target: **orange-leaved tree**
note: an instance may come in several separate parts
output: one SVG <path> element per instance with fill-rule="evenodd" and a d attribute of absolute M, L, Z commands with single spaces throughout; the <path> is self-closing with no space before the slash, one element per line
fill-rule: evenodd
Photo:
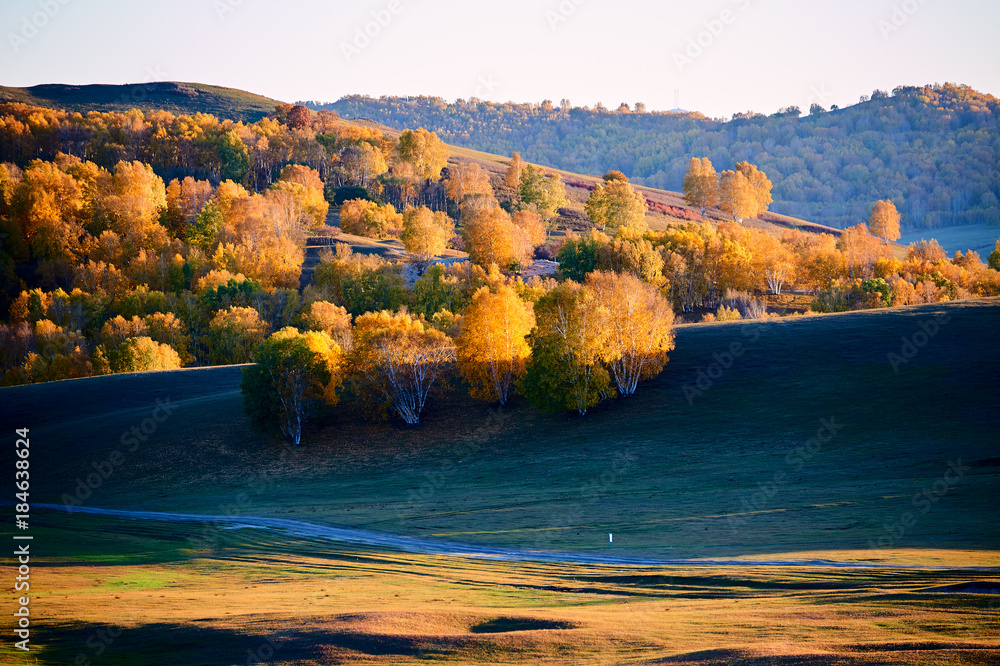
<path fill-rule="evenodd" d="M 869 221 L 869 226 L 870 230 L 873 235 L 883 239 L 886 244 L 890 241 L 898 240 L 901 236 L 900 229 L 900 224 L 901 216 L 893 202 L 889 200 L 881 200 L 876 203 L 872 209 Z"/>

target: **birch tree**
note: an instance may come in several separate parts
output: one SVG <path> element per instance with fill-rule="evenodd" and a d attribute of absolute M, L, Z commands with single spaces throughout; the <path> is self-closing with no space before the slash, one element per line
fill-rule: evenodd
<path fill-rule="evenodd" d="M 444 367 L 455 358 L 455 345 L 448 336 L 405 312 L 394 314 L 387 311 L 366 313 L 357 318 L 354 331 L 353 366 L 368 391 L 372 393 L 407 424 L 418 424 L 430 391 Z"/>
<path fill-rule="evenodd" d="M 600 349 L 600 356 L 607 365 L 619 394 L 629 396 L 634 393 L 640 380 L 651 378 L 662 371 L 667 360 L 667 353 L 674 348 L 672 329 L 674 317 L 670 303 L 655 287 L 633 275 L 601 271 L 589 274 L 586 285 L 594 296 L 590 306 L 600 313 L 606 330 L 606 339 Z"/>
<path fill-rule="evenodd" d="M 526 339 L 534 326 L 535 320 L 531 307 L 523 301 L 512 287 L 502 284 L 494 288 L 482 287 L 475 293 L 462 321 L 460 334 L 456 341 L 459 370 L 472 387 L 471 397 L 489 402 L 499 402 L 502 407 L 507 403 L 512 386 L 524 374 L 526 363 L 531 351 Z"/>

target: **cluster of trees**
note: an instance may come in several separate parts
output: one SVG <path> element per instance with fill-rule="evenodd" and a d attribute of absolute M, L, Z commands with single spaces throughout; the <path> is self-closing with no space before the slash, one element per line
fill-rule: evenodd
<path fill-rule="evenodd" d="M 450 245 L 465 249 L 473 262 L 485 267 L 495 264 L 505 269 L 515 269 L 533 259 L 536 249 L 546 242 L 551 225 L 558 219 L 558 210 L 566 204 L 566 187 L 558 174 L 548 174 L 536 167 L 524 164 L 516 153 L 504 178 L 492 175 L 476 163 L 455 165 L 445 170 L 437 157 L 443 144 L 433 135 L 419 130 L 415 133 L 404 133 L 400 141 L 399 158 L 428 177 L 428 184 L 439 178 L 451 212 L 461 225 L 461 234 L 456 236 L 456 224 L 446 211 L 435 211 L 431 207 L 409 205 L 401 214 L 393 204 L 363 199 L 345 200 L 340 209 L 341 229 L 345 232 L 377 239 L 395 238 L 402 241 L 406 250 L 424 261 L 438 255 Z M 646 212 L 643 198 L 641 216 Z"/>
<path fill-rule="evenodd" d="M 161 113 L 91 114 L 30 113 L 25 105 L 0 105 L 2 131 L 20 132 L 21 149 L 52 157 L 44 160 L 14 151 L 0 167 L 0 301 L 7 323 L 0 325 L 0 383 L 7 385 L 108 373 L 174 369 L 189 365 L 251 363 L 242 380 L 246 408 L 253 421 L 298 443 L 311 410 L 347 399 L 415 425 L 443 375 L 458 377 L 474 398 L 503 405 L 517 392 L 540 409 L 586 412 L 604 399 L 634 394 L 640 382 L 661 372 L 672 348 L 674 311 L 727 320 L 767 315 L 760 295 L 795 288 L 816 293 L 816 309 L 827 311 L 917 303 L 1000 294 L 1000 244 L 987 265 L 973 252 L 947 257 L 936 243 L 914 244 L 902 260 L 888 243 L 899 237 L 900 214 L 890 199 L 876 202 L 866 223 L 849 227 L 839 236 L 789 231 L 780 237 L 739 223 L 768 209 L 773 188 L 767 174 L 745 160 L 719 175 L 708 158 L 691 160 L 684 186 L 690 206 L 720 206 L 734 221 L 691 223 L 656 232 L 646 226 L 647 202 L 621 170 L 607 173 L 584 204 L 594 230 L 583 236 L 570 235 L 556 251 L 561 279 L 519 279 L 517 272 L 546 241 L 567 199 L 560 176 L 527 164 L 515 153 L 506 174 L 490 174 L 474 163 L 447 167 L 447 148 L 435 134 L 422 129 L 403 132 L 398 141 L 301 107 L 280 107 L 274 117 L 245 125 Z M 411 265 L 354 253 L 343 243 L 323 254 L 309 285 L 301 285 L 305 235 L 325 223 L 330 205 L 339 205 L 342 231 L 377 238 L 399 238 L 423 270 L 415 279 Z M 262 159 L 263 139 L 281 146 L 293 136 L 305 152 L 279 152 L 282 160 Z M 449 245 L 467 250 L 471 261 L 429 265 Z M 101 163 L 111 156 L 150 157 Z M 55 150 L 71 144 L 76 154 Z"/>
<path fill-rule="evenodd" d="M 447 103 L 439 98 L 346 97 L 331 105 L 314 107 L 334 110 L 346 117 L 370 118 L 392 127 L 428 126 L 450 143 L 497 154 L 521 151 L 529 161 L 573 172 L 597 175 L 618 168 L 638 184 L 679 192 L 691 155 L 707 155 L 716 165 L 753 161 L 773 179 L 774 211 L 839 228 L 849 227 L 865 217 L 872 201 L 885 197 L 896 203 L 909 226 L 925 228 L 972 223 L 1000 223 L 1000 139 L 995 120 L 1000 108 L 1000 100 L 963 86 L 948 84 L 920 87 L 899 87 L 890 94 L 879 91 L 849 108 L 825 110 L 817 103 L 806 118 L 794 106 L 769 116 L 753 113 L 736 114 L 731 120 L 709 119 L 697 113 L 647 113 L 639 106 L 622 105 L 616 109 L 573 107 L 569 102 L 533 104 L 495 103 L 472 99 Z"/>
<path fill-rule="evenodd" d="M 682 187 L 687 205 L 700 209 L 702 216 L 708 208 L 718 208 L 736 222 L 757 218 L 767 211 L 773 200 L 771 194 L 773 185 L 764 172 L 748 162 L 740 162 L 733 171 L 725 171 L 719 176 L 708 158 L 692 158 Z"/>
<path fill-rule="evenodd" d="M 724 316 L 732 318 L 726 293 L 779 294 L 788 288 L 815 293 L 818 297 L 815 307 L 825 311 L 896 305 L 1000 294 L 999 273 L 991 269 L 973 252 L 956 254 L 950 261 L 938 244 L 916 244 L 910 247 L 906 260 L 897 259 L 889 242 L 900 237 L 900 215 L 890 200 L 880 200 L 871 209 L 868 223 L 851 226 L 838 236 L 790 230 L 778 236 L 766 230 L 748 227 L 735 221 L 717 223 L 686 223 L 656 233 L 627 223 L 610 223 L 608 234 L 596 229 L 585 235 L 572 235 L 560 246 L 557 256 L 563 276 L 580 281 L 594 270 L 610 270 L 630 274 L 668 293 L 678 311 L 687 313 L 725 308 Z M 708 159 L 692 159 L 684 189 L 690 206 L 717 206 L 730 182 L 739 179 L 742 201 L 734 197 L 729 214 L 740 207 L 748 216 L 750 209 L 767 207 L 769 179 L 753 165 L 742 162 L 735 170 L 718 176 Z M 600 211 L 617 211 L 610 219 L 640 219 L 638 207 L 634 216 L 626 211 L 632 198 L 626 177 L 615 171 L 605 176 L 606 186 L 595 191 L 587 207 L 599 209 L 590 217 L 603 221 Z M 883 280 L 893 295 L 878 301 L 861 295 L 874 288 L 872 280 Z M 620 190 L 612 205 L 605 207 L 612 184 Z M 745 304 L 738 309 L 743 316 L 747 311 Z"/>
<path fill-rule="evenodd" d="M 303 321 L 320 331 L 285 328 L 256 344 L 253 366 L 244 371 L 243 388 L 246 410 L 260 427 L 278 430 L 297 444 L 311 405 L 336 405 L 345 384 L 356 402 L 373 411 L 393 414 L 409 425 L 419 423 L 434 385 L 443 374 L 458 374 L 475 399 L 505 405 L 516 390 L 538 408 L 551 411 L 572 410 L 584 414 L 602 400 L 634 394 L 640 381 L 661 373 L 672 345 L 673 312 L 667 299 L 654 287 L 628 274 L 594 271 L 583 285 L 572 281 L 527 284 L 516 278 L 505 278 L 493 264 L 489 272 L 470 264 L 444 274 L 443 270 L 413 291 L 423 294 L 421 305 L 430 310 L 444 302 L 462 310 L 460 314 L 441 308 L 431 317 L 404 309 L 367 311 L 351 320 L 343 308 L 333 311 L 329 320 L 319 312 Z M 426 293 L 431 281 L 444 279 L 456 294 L 443 302 Z M 310 309 L 325 312 L 337 306 L 318 300 Z M 331 288 L 325 281 L 317 290 Z"/>
<path fill-rule="evenodd" d="M 207 114 L 177 115 L 166 111 L 90 112 L 85 115 L 10 102 L 0 104 L 0 161 L 24 168 L 34 159 L 53 161 L 61 153 L 111 171 L 119 162 L 143 162 L 166 181 L 188 177 L 217 185 L 226 179 L 253 192 L 265 191 L 277 181 L 283 168 L 292 162 L 315 170 L 333 198 L 341 188 L 347 194 L 387 198 L 401 208 L 417 202 L 443 208 L 445 196 L 437 181 L 448 154 L 438 136 L 424 130 L 405 132 L 398 141 L 376 129 L 345 122 L 329 111 L 315 113 L 302 106 L 279 105 L 275 113 L 254 123 L 234 122 Z"/>

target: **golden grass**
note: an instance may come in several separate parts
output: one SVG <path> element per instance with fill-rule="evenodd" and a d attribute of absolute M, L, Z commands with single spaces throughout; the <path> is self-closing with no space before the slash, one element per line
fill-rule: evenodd
<path fill-rule="evenodd" d="M 99 663 L 130 663 L 150 640 L 170 661 L 144 663 L 245 663 L 246 653 L 270 639 L 277 648 L 272 663 L 301 665 L 338 663 L 367 664 L 425 663 L 593 664 L 650 663 L 661 658 L 701 664 L 740 658 L 812 659 L 816 663 L 859 663 L 893 657 L 896 663 L 925 663 L 960 651 L 974 662 L 1000 647 L 1000 621 L 987 596 L 924 592 L 929 587 L 986 579 L 983 573 L 954 571 L 940 572 L 712 567 L 596 567 L 500 562 L 358 550 L 299 540 L 289 541 L 253 530 L 224 550 L 152 565 L 86 566 L 63 561 L 36 563 L 36 639 L 46 645 L 44 664 L 93 652 L 85 643 L 100 627 L 123 630 Z M 174 638 L 190 631 L 195 647 Z M 130 529 L 114 520 L 113 530 Z M 156 633 L 166 626 L 173 634 Z"/>

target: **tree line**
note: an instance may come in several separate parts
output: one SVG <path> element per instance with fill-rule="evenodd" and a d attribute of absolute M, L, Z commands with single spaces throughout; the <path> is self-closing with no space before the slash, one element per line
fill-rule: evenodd
<path fill-rule="evenodd" d="M 946 84 L 920 87 L 901 86 L 890 93 L 878 90 L 851 107 L 826 109 L 815 103 L 805 118 L 796 106 L 768 115 L 751 112 L 735 114 L 732 119 L 710 119 L 696 113 L 649 113 L 639 104 L 614 107 L 574 107 L 570 102 L 533 104 L 497 103 L 474 99 L 449 102 L 433 97 L 408 98 L 348 96 L 331 105 L 313 105 L 352 118 L 369 118 L 394 128 L 421 126 L 435 130 L 447 142 L 499 155 L 518 151 L 531 162 L 573 172 L 599 175 L 617 168 L 638 184 L 680 192 L 690 158 L 705 155 L 718 165 L 752 161 L 774 181 L 774 211 L 842 229 L 864 218 L 873 201 L 886 198 L 896 204 L 909 227 L 926 228 L 975 223 L 1000 224 L 1000 136 L 996 122 L 1000 100 L 965 86 Z"/>
<path fill-rule="evenodd" d="M 691 222 L 654 232 L 646 224 L 647 202 L 621 170 L 607 173 L 584 204 L 592 230 L 554 242 L 551 232 L 568 197 L 560 178 L 513 155 L 504 174 L 491 174 L 474 164 L 448 166 L 448 150 L 436 134 L 419 129 L 404 131 L 398 140 L 344 141 L 335 167 L 322 174 L 306 164 L 283 163 L 262 190 L 230 179 L 162 178 L 148 162 L 120 160 L 109 167 L 58 151 L 53 159 L 0 164 L 0 226 L 8 324 L 0 325 L 0 366 L 4 386 L 107 373 L 173 369 L 184 366 L 253 363 L 244 376 L 245 405 L 254 422 L 298 442 L 311 407 L 347 399 L 410 424 L 418 422 L 441 376 L 455 375 L 474 398 L 504 405 L 516 392 L 541 409 L 586 412 L 601 401 L 634 393 L 641 381 L 660 373 L 673 343 L 674 313 L 720 320 L 767 316 L 762 297 L 791 288 L 815 293 L 815 308 L 826 312 L 1000 294 L 1000 246 L 987 265 L 973 252 L 948 258 L 935 243 L 914 244 L 900 260 L 888 242 L 898 237 L 899 213 L 887 199 L 874 203 L 867 222 L 849 228 L 839 237 L 791 230 L 779 237 L 745 223 L 769 207 L 770 176 L 748 161 L 718 175 L 709 159 L 691 160 L 685 190 L 692 207 L 722 207 L 732 222 Z M 339 206 L 342 232 L 401 240 L 411 257 L 405 261 L 356 254 L 343 242 L 324 253 L 309 285 L 301 285 L 305 238 L 324 227 L 331 206 Z M 558 259 L 558 278 L 523 280 L 518 274 L 539 254 Z M 300 107 L 287 109 L 283 122 L 304 127 L 329 121 Z M 470 260 L 445 266 L 433 261 L 448 246 L 466 250 Z M 425 205 L 420 192 L 436 191 L 434 205 Z M 415 189 L 389 188 L 397 176 Z"/>

